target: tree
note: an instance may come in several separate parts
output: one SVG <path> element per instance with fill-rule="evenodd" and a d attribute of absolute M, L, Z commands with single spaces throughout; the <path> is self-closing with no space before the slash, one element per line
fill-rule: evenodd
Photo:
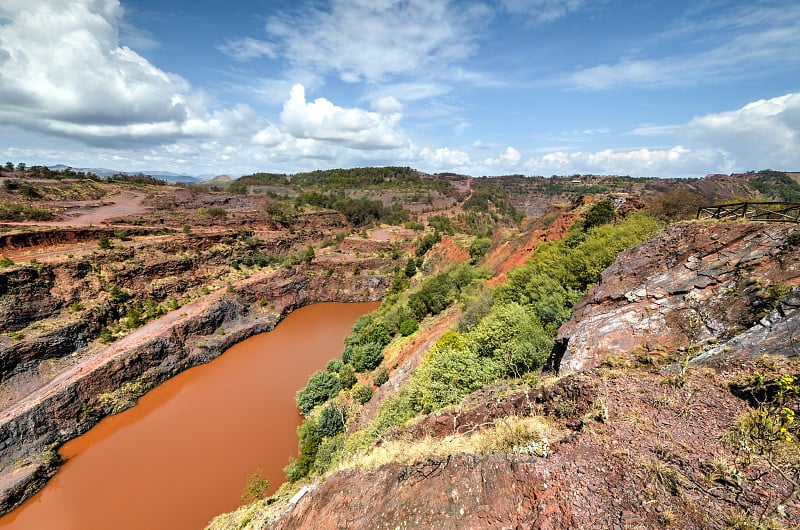
<path fill-rule="evenodd" d="M 474 265 L 478 263 L 486 254 L 491 246 L 491 240 L 488 238 L 477 238 L 469 247 L 470 260 L 470 264 Z"/>
<path fill-rule="evenodd" d="M 108 250 L 114 247 L 113 246 L 113 245 L 106 234 L 100 236 L 98 243 L 99 248 L 104 250 Z"/>
<path fill-rule="evenodd" d="M 349 389 L 353 387 L 357 382 L 357 378 L 354 370 L 352 366 L 348 364 L 344 364 L 340 369 L 338 373 L 341 386 L 344 389 Z"/>
<path fill-rule="evenodd" d="M 7 161 L 4 168 L 7 171 L 13 171 L 14 169 L 14 165 L 11 161 Z"/>
<path fill-rule="evenodd" d="M 426 359 L 417 369 L 410 384 L 414 402 L 418 404 L 424 412 L 429 412 L 451 404 L 455 404 L 464 396 L 496 378 L 496 369 L 492 360 L 482 358 L 473 350 L 440 349 Z"/>
<path fill-rule="evenodd" d="M 366 403 L 372 398 L 373 392 L 371 388 L 366 386 L 358 385 L 353 388 L 352 393 L 353 399 L 357 402 L 362 405 Z"/>
<path fill-rule="evenodd" d="M 650 213 L 659 219 L 669 222 L 684 219 L 688 219 L 694 217 L 697 213 L 698 209 L 707 202 L 703 196 L 683 188 L 670 188 L 669 190 L 654 197 L 649 206 Z"/>
<path fill-rule="evenodd" d="M 340 380 L 336 375 L 326 371 L 320 370 L 314 373 L 308 380 L 307 385 L 296 393 L 296 405 L 306 417 L 316 406 L 323 403 L 338 393 L 341 388 Z"/>
<path fill-rule="evenodd" d="M 416 320 L 412 319 L 407 319 L 400 323 L 399 330 L 401 335 L 405 337 L 410 335 L 417 331 L 419 326 Z"/>
<path fill-rule="evenodd" d="M 248 503 L 263 498 L 269 488 L 270 484 L 269 480 L 264 476 L 263 471 L 259 470 L 246 480 L 245 490 L 241 496 L 241 501 Z"/>
<path fill-rule="evenodd" d="M 415 262 L 413 258 L 408 258 L 404 271 L 405 277 L 409 278 L 413 277 L 416 273 L 416 266 Z"/>
<path fill-rule="evenodd" d="M 319 431 L 323 436 L 330 437 L 334 436 L 344 430 L 346 418 L 346 409 L 340 404 L 336 404 L 332 403 L 327 405 L 321 410 L 318 422 Z"/>
<path fill-rule="evenodd" d="M 375 343 L 367 343 L 369 344 L 358 345 L 353 348 L 352 361 L 353 366 L 357 372 L 363 372 L 371 370 L 379 366 L 383 359 L 382 346 Z"/>
<path fill-rule="evenodd" d="M 593 227 L 602 225 L 610 222 L 613 218 L 615 213 L 613 203 L 610 199 L 597 202 L 595 202 L 585 216 L 586 222 L 583 229 L 588 231 Z"/>

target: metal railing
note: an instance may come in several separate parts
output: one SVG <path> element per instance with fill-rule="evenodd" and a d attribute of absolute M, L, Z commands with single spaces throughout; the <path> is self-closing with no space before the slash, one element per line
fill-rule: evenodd
<path fill-rule="evenodd" d="M 728 204 L 700 207 L 697 214 L 697 219 L 742 219 L 756 221 L 800 223 L 800 202 L 742 202 Z"/>

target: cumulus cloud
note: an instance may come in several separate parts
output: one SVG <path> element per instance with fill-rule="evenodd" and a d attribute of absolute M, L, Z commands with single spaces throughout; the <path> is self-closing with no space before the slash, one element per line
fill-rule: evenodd
<path fill-rule="evenodd" d="M 403 109 L 403 105 L 397 99 L 392 96 L 384 96 L 374 100 L 370 106 L 380 114 L 389 115 L 401 113 Z"/>
<path fill-rule="evenodd" d="M 598 173 L 665 176 L 701 176 L 708 173 L 725 173 L 768 168 L 792 170 L 800 166 L 800 93 L 792 93 L 781 96 L 752 102 L 738 109 L 696 117 L 684 124 L 672 125 L 644 125 L 635 129 L 632 134 L 647 136 L 671 136 L 681 144 L 673 147 L 657 148 L 607 149 L 593 152 L 557 150 L 527 160 L 523 165 L 532 172 L 579 173 Z"/>
<path fill-rule="evenodd" d="M 180 95 L 190 92 L 189 84 L 179 76 L 162 71 L 129 48 L 118 45 L 119 23 L 123 9 L 116 0 L 55 0 L 47 2 L 17 2 L 5 6 L 2 16 L 9 21 L 0 27 L 0 114 L 5 122 L 36 130 L 59 134 L 78 135 L 87 141 L 110 134 L 127 134 L 133 136 L 170 134 L 188 117 L 189 109 Z"/>
<path fill-rule="evenodd" d="M 454 169 L 471 166 L 470 156 L 465 152 L 457 150 L 452 150 L 446 147 L 436 149 L 424 148 L 420 151 L 420 157 L 425 164 L 440 169 L 444 168 L 449 169 Z"/>
<path fill-rule="evenodd" d="M 482 27 L 491 19 L 492 11 L 480 3 L 452 2 L 448 0 L 409 0 L 400 2 L 395 0 L 333 0 L 326 9 L 305 10 L 301 15 L 285 15 L 271 17 L 267 24 L 267 33 L 277 44 L 282 54 L 295 64 L 304 65 L 326 72 L 333 72 L 346 82 L 370 81 L 378 82 L 394 75 L 412 75 L 446 67 L 473 54 L 476 50 L 476 40 Z"/>
<path fill-rule="evenodd" d="M 684 126 L 681 133 L 689 140 L 698 144 L 724 151 L 730 158 L 735 159 L 739 168 L 756 169 L 764 169 L 765 167 L 794 169 L 800 166 L 800 93 L 790 93 L 782 96 L 750 103 L 736 110 L 696 117 Z"/>
<path fill-rule="evenodd" d="M 697 176 L 707 173 L 709 167 L 716 167 L 723 158 L 718 150 L 693 150 L 680 145 L 667 149 L 656 149 L 644 148 L 625 150 L 617 150 L 607 149 L 595 152 L 554 152 L 530 159 L 525 162 L 525 167 L 534 172 L 545 173 L 595 173 L 646 176 L 673 176 L 680 175 Z"/>
<path fill-rule="evenodd" d="M 385 149 L 402 147 L 407 141 L 405 136 L 395 128 L 400 117 L 399 113 L 386 114 L 354 108 L 346 109 L 335 105 L 325 98 L 319 98 L 311 102 L 307 102 L 303 85 L 297 84 L 292 87 L 290 97 L 284 106 L 280 116 L 282 129 L 295 137 L 320 140 L 362 149 Z M 383 101 L 387 106 L 394 103 Z"/>
<path fill-rule="evenodd" d="M 216 47 L 224 53 L 237 60 L 244 61 L 255 59 L 262 57 L 277 58 L 277 53 L 274 44 L 261 40 L 246 37 L 244 38 L 228 41 Z"/>
<path fill-rule="evenodd" d="M 507 149 L 496 158 L 489 158 L 483 161 L 483 165 L 490 167 L 496 167 L 509 168 L 517 165 L 521 161 L 522 156 L 520 152 L 512 146 L 508 146 Z"/>

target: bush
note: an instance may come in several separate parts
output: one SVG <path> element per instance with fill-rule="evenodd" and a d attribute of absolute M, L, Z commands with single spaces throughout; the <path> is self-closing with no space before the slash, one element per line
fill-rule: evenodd
<path fill-rule="evenodd" d="M 410 384 L 413 400 L 424 413 L 436 410 L 444 406 L 457 403 L 466 395 L 495 379 L 498 373 L 493 360 L 482 358 L 472 349 L 461 350 L 451 349 L 436 350 L 433 355 L 425 359 L 416 370 Z"/>
<path fill-rule="evenodd" d="M 586 215 L 585 220 L 584 231 L 587 231 L 593 227 L 602 225 L 610 222 L 613 218 L 615 213 L 613 203 L 610 199 L 608 199 L 594 203 Z"/>
<path fill-rule="evenodd" d="M 348 364 L 344 364 L 338 373 L 341 386 L 344 389 L 349 389 L 353 387 L 357 382 L 357 378 L 354 370 L 352 366 Z"/>
<path fill-rule="evenodd" d="M 332 468 L 339 460 L 345 449 L 345 433 L 340 433 L 333 437 L 322 441 L 318 448 L 314 464 L 315 471 L 318 473 L 323 473 Z"/>
<path fill-rule="evenodd" d="M 375 385 L 380 387 L 387 382 L 389 378 L 388 371 L 384 368 L 379 370 L 375 376 L 373 381 Z"/>
<path fill-rule="evenodd" d="M 383 359 L 382 346 L 374 343 L 370 343 L 368 344 L 358 345 L 353 348 L 352 359 L 353 368 L 358 372 L 370 371 L 379 366 Z"/>
<path fill-rule="evenodd" d="M 344 364 L 342 360 L 338 359 L 333 359 L 327 363 L 325 367 L 325 371 L 332 373 L 337 373 L 343 368 Z"/>
<path fill-rule="evenodd" d="M 470 260 L 470 264 L 474 265 L 478 263 L 487 253 L 491 245 L 491 240 L 488 238 L 477 238 L 469 247 Z"/>
<path fill-rule="evenodd" d="M 395 426 L 402 426 L 405 422 L 414 417 L 417 413 L 413 407 L 410 394 L 406 389 L 402 389 L 398 394 L 387 397 L 381 404 L 377 411 L 373 426 L 379 433 Z"/>
<path fill-rule="evenodd" d="M 245 487 L 245 490 L 241 496 L 241 501 L 247 503 L 263 498 L 269 488 L 270 484 L 269 480 L 264 476 L 262 471 L 260 470 L 248 477 Z"/>
<path fill-rule="evenodd" d="M 98 241 L 98 247 L 103 250 L 108 250 L 112 248 L 113 248 L 113 244 L 109 240 L 108 236 L 105 235 L 101 235 Z"/>
<path fill-rule="evenodd" d="M 364 404 L 368 402 L 372 397 L 373 393 L 372 389 L 366 386 L 358 385 L 353 388 L 352 393 L 353 399 L 360 404 Z"/>
<path fill-rule="evenodd" d="M 316 406 L 323 403 L 338 393 L 341 388 L 339 378 L 335 375 L 329 372 L 320 370 L 315 372 L 309 379 L 307 385 L 296 393 L 296 405 L 306 417 Z"/>
<path fill-rule="evenodd" d="M 419 325 L 416 320 L 412 319 L 407 319 L 400 323 L 399 330 L 400 334 L 405 337 L 410 335 L 414 333 L 418 330 Z"/>
<path fill-rule="evenodd" d="M 537 369 L 543 365 L 552 349 L 553 337 L 544 330 L 529 306 L 522 306 L 516 303 L 504 305 L 495 305 L 490 312 L 468 335 L 472 340 L 477 354 L 486 357 L 491 357 L 497 364 L 505 375 L 518 376 Z"/>
<path fill-rule="evenodd" d="M 317 422 L 315 418 L 311 417 L 305 420 L 297 429 L 300 450 L 297 459 L 293 461 L 284 469 L 290 482 L 295 482 L 310 475 L 314 470 L 314 465 L 319 447 L 322 441 Z"/>
<path fill-rule="evenodd" d="M 346 409 L 340 404 L 335 404 L 331 403 L 322 408 L 318 421 L 318 430 L 323 436 L 330 437 L 334 436 L 344 429 L 346 417 Z"/>

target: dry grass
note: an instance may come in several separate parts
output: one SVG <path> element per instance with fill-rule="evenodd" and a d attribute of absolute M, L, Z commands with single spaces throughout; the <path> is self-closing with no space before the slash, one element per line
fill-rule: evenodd
<path fill-rule="evenodd" d="M 357 468 L 362 469 L 372 469 L 391 463 L 411 464 L 432 458 L 445 457 L 456 454 L 481 454 L 506 453 L 527 454 L 547 456 L 549 444 L 561 437 L 563 433 L 542 417 L 524 417 L 510 416 L 498 420 L 491 426 L 479 431 L 449 436 L 441 439 L 427 437 L 417 441 L 394 440 L 386 442 L 365 453 L 357 455 L 340 463 L 337 470 Z"/>
<path fill-rule="evenodd" d="M 680 473 L 673 467 L 666 463 L 658 461 L 647 461 L 640 464 L 644 470 L 647 481 L 653 485 L 673 495 L 678 495 L 681 490 L 681 482 Z"/>

